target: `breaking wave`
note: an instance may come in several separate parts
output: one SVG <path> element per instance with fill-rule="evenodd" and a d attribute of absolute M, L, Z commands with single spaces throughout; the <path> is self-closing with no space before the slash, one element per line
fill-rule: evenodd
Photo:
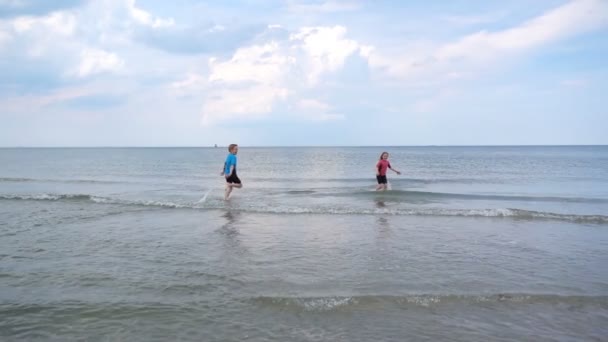
<path fill-rule="evenodd" d="M 314 312 L 328 312 L 367 309 L 384 309 L 387 305 L 411 307 L 434 307 L 449 304 L 474 305 L 478 303 L 499 304 L 537 304 L 560 305 L 564 304 L 577 305 L 596 305 L 608 308 L 608 296 L 567 296 L 548 294 L 518 294 L 503 293 L 499 294 L 467 295 L 446 294 L 442 295 L 429 294 L 396 296 L 385 295 L 343 296 L 311 297 L 256 297 L 251 300 L 261 306 L 272 307 L 282 310 L 288 310 Z"/>
<path fill-rule="evenodd" d="M 466 217 L 505 218 L 528 220 L 550 220 L 580 223 L 601 224 L 608 224 L 608 215 L 588 215 L 566 214 L 510 208 L 486 209 L 460 209 L 438 208 L 343 208 L 321 207 L 275 206 L 254 205 L 232 206 L 231 210 L 247 212 L 279 214 L 316 214 L 339 215 L 381 215 L 414 216 Z M 141 206 L 153 208 L 176 208 L 198 210 L 226 209 L 224 201 L 212 201 L 203 203 L 197 202 L 186 202 L 180 203 L 169 201 L 141 200 L 134 200 L 97 196 L 85 194 L 48 194 L 24 195 L 0 194 L 0 200 L 29 201 L 58 201 L 124 205 L 129 206 Z"/>

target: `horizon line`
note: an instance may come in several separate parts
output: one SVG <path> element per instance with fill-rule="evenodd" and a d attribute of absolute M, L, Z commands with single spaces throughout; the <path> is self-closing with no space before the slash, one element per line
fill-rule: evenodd
<path fill-rule="evenodd" d="M 451 145 L 436 145 L 432 144 L 418 145 L 245 145 L 239 144 L 240 147 L 253 148 L 332 148 L 375 147 L 599 147 L 608 146 L 608 144 L 491 144 L 469 145 L 461 145 L 457 144 Z M 156 146 L 152 145 L 144 146 L 105 146 L 102 145 L 98 146 L 0 146 L 0 149 L 114 149 L 141 148 L 208 148 L 212 149 L 219 148 L 225 148 L 229 145 L 185 145 L 163 146 Z"/>

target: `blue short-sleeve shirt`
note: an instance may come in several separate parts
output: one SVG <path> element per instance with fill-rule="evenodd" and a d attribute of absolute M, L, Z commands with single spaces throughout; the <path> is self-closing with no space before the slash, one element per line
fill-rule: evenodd
<path fill-rule="evenodd" d="M 229 175 L 231 171 L 231 167 L 234 166 L 236 170 L 237 160 L 236 155 L 235 155 L 231 153 L 231 154 L 228 155 L 225 162 L 225 168 L 224 173 L 227 175 Z"/>

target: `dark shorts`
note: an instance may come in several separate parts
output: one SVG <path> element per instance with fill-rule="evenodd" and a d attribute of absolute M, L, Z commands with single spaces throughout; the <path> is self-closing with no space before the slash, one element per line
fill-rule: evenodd
<path fill-rule="evenodd" d="M 241 184 L 241 180 L 238 177 L 236 173 L 237 172 L 233 172 L 230 176 L 226 178 L 226 182 L 228 183 L 237 184 Z"/>
<path fill-rule="evenodd" d="M 378 176 L 376 177 L 377 179 L 378 184 L 387 184 L 387 176 L 385 175 L 383 176 Z"/>

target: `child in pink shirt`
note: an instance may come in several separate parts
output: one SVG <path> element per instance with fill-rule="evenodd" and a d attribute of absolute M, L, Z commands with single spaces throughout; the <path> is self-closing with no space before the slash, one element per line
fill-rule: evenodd
<path fill-rule="evenodd" d="M 383 152 L 380 157 L 379 161 L 376 165 L 376 176 L 378 184 L 376 188 L 377 191 L 381 190 L 386 192 L 387 188 L 387 170 L 390 169 L 395 172 L 400 176 L 401 172 L 397 170 L 392 168 L 390 162 L 388 161 L 389 153 L 387 152 Z"/>

